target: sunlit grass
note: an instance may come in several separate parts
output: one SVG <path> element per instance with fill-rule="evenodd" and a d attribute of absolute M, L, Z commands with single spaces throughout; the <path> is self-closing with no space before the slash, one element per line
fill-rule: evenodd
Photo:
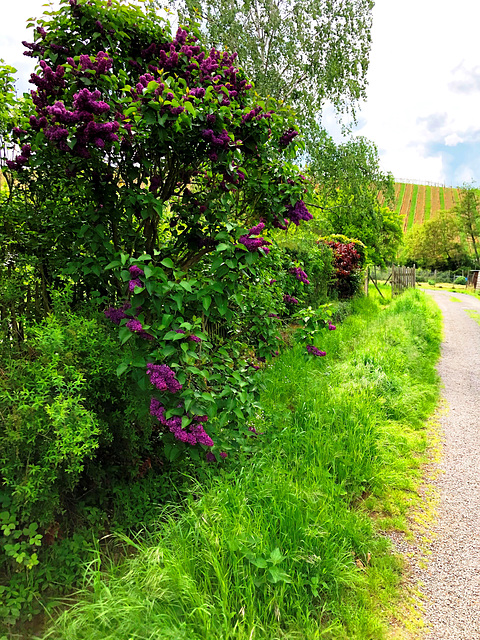
<path fill-rule="evenodd" d="M 327 357 L 306 361 L 300 347 L 283 354 L 267 373 L 263 415 L 257 419 L 258 445 L 242 462 L 231 461 L 200 483 L 193 481 L 187 504 L 159 513 L 158 523 L 131 540 L 120 540 L 134 553 L 117 565 L 106 558 L 92 563 L 76 605 L 51 628 L 50 637 L 72 640 L 170 639 L 174 640 L 375 639 L 385 638 L 387 608 L 394 606 L 402 566 L 379 529 L 389 526 L 405 529 L 407 506 L 421 475 L 420 464 L 427 446 L 424 422 L 436 403 L 439 382 L 434 366 L 439 353 L 440 316 L 431 299 L 414 289 L 390 302 L 377 295 L 356 302 L 356 311 L 335 331 L 325 333 L 318 345 L 327 352 Z"/>

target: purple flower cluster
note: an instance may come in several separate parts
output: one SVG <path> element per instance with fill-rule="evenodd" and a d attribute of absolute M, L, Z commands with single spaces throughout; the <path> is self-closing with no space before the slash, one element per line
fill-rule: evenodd
<path fill-rule="evenodd" d="M 120 325 L 122 319 L 129 317 L 125 312 L 131 306 L 130 303 L 126 303 L 119 309 L 115 309 L 114 307 L 110 307 L 104 311 L 104 315 L 115 324 L 118 326 Z"/>
<path fill-rule="evenodd" d="M 45 51 L 45 47 L 41 45 L 38 43 L 30 43 L 26 41 L 22 41 L 22 43 L 27 49 L 28 50 L 23 53 L 24 56 L 29 57 L 36 57 L 35 53 L 36 54 L 43 55 Z"/>
<path fill-rule="evenodd" d="M 335 325 L 330 322 L 328 324 L 328 329 L 331 331 L 336 330 L 336 325 Z"/>
<path fill-rule="evenodd" d="M 242 122 L 245 123 L 250 121 L 254 119 L 258 121 L 262 119 L 270 119 L 274 113 L 274 111 L 270 111 L 265 113 L 261 113 L 264 109 L 258 105 L 247 113 L 242 116 Z"/>
<path fill-rule="evenodd" d="M 284 217 L 283 222 L 283 223 L 276 217 L 273 221 L 273 227 L 276 228 L 283 230 L 288 230 L 289 220 L 285 219 Z"/>
<path fill-rule="evenodd" d="M 299 267 L 297 268 L 292 268 L 289 270 L 291 274 L 295 276 L 298 281 L 303 282 L 303 283 L 308 285 L 310 282 L 307 277 L 307 274 Z"/>
<path fill-rule="evenodd" d="M 154 340 L 153 336 L 145 331 L 140 321 L 135 318 L 133 318 L 131 314 L 124 313 L 132 307 L 129 302 L 125 302 L 120 309 L 115 309 L 114 307 L 110 307 L 104 311 L 104 315 L 115 324 L 119 326 L 122 320 L 129 318 L 125 326 L 131 331 L 140 337 L 146 340 Z M 139 306 L 136 310 L 135 315 L 139 314 L 141 310 Z"/>
<path fill-rule="evenodd" d="M 137 278 L 133 278 L 135 279 L 131 279 L 128 284 L 128 288 L 129 292 L 133 293 L 135 289 L 135 287 L 138 287 L 143 288 L 143 283 Z"/>
<path fill-rule="evenodd" d="M 139 267 L 135 265 L 129 266 L 129 271 L 132 277 L 133 278 L 129 280 L 128 287 L 129 292 L 133 293 L 136 287 L 143 288 L 144 286 L 142 282 L 139 278 L 140 275 L 144 275 L 144 271 Z"/>
<path fill-rule="evenodd" d="M 194 335 L 190 335 L 188 338 L 188 340 L 196 343 L 201 343 L 202 339 L 199 337 Z"/>
<path fill-rule="evenodd" d="M 294 297 L 288 294 L 285 294 L 283 297 L 283 302 L 287 304 L 299 304 L 299 300 Z"/>
<path fill-rule="evenodd" d="M 291 142 L 291 141 L 300 133 L 293 128 L 291 128 L 284 132 L 279 141 L 279 146 L 282 148 L 286 148 Z"/>
<path fill-rule="evenodd" d="M 173 41 L 165 43 L 152 43 L 141 51 L 141 58 L 152 61 L 148 64 L 149 70 L 155 73 L 160 69 L 173 72 L 187 81 L 190 91 L 183 99 L 188 101 L 193 98 L 202 99 L 205 94 L 204 86 L 212 84 L 215 91 L 219 93 L 219 103 L 227 106 L 232 99 L 251 88 L 245 79 L 242 79 L 238 69 L 234 67 L 234 62 L 237 56 L 236 52 L 231 55 L 227 52 L 220 52 L 213 47 L 207 55 L 197 43 L 197 37 L 179 28 Z M 131 59 L 130 64 L 138 69 L 142 68 L 137 61 Z M 192 87 L 196 83 L 201 86 Z"/>
<path fill-rule="evenodd" d="M 72 68 L 74 75 L 86 77 L 90 78 L 94 75 L 98 76 L 107 74 L 113 67 L 113 61 L 106 52 L 99 51 L 94 58 L 87 55 L 79 55 L 78 63 L 71 57 L 67 58 L 67 62 Z M 95 74 L 90 73 L 94 70 Z"/>
<path fill-rule="evenodd" d="M 207 452 L 206 457 L 207 462 L 217 462 L 217 459 L 215 455 L 211 452 Z M 224 459 L 228 457 L 226 456 L 229 455 L 225 452 L 223 451 L 219 453 L 220 457 Z"/>
<path fill-rule="evenodd" d="M 73 95 L 72 110 L 67 109 L 63 101 L 56 100 L 53 105 L 49 104 L 50 99 L 58 97 L 60 90 L 65 87 L 64 66 L 58 66 L 55 72 L 42 60 L 40 64 L 44 75 L 31 74 L 31 82 L 37 86 L 38 90 L 32 92 L 32 99 L 36 106 L 38 116 L 30 116 L 30 126 L 37 131 L 43 130 L 46 138 L 61 150 L 85 158 L 91 157 L 87 145 L 94 144 L 98 149 L 103 149 L 109 144 L 119 140 L 117 133 L 121 124 L 116 120 L 110 122 L 97 122 L 95 117 L 103 116 L 110 111 L 110 105 L 103 101 L 99 90 L 94 91 L 84 88 Z M 88 56 L 80 56 L 80 62 L 77 68 L 74 60 L 70 57 L 68 61 L 77 71 L 77 75 L 93 70 L 100 74 L 107 72 L 112 63 L 109 57 L 103 52 L 99 52 L 93 60 Z M 72 150 L 66 142 L 70 135 L 75 138 L 76 143 Z"/>
<path fill-rule="evenodd" d="M 248 235 L 251 236 L 257 235 L 261 233 L 264 229 L 265 227 L 265 223 L 261 221 L 257 225 L 253 227 L 248 230 Z"/>
<path fill-rule="evenodd" d="M 54 97 L 58 95 L 60 90 L 64 88 L 66 83 L 64 78 L 65 70 L 63 66 L 58 66 L 55 71 L 46 64 L 44 60 L 40 60 L 40 65 L 42 72 L 42 76 L 32 73 L 29 82 L 37 86 L 37 91 L 31 91 L 32 100 L 36 107 L 40 113 L 48 104 L 48 97 L 52 96 Z"/>
<path fill-rule="evenodd" d="M 262 237 L 254 238 L 250 236 L 258 235 L 265 227 L 265 223 L 261 222 L 255 226 L 248 230 L 248 234 L 239 237 L 239 242 L 245 246 L 249 252 L 253 252 L 257 251 L 261 247 L 266 254 L 270 251 L 269 245 L 272 243 Z"/>
<path fill-rule="evenodd" d="M 211 447 L 214 443 L 210 436 L 206 433 L 203 424 L 207 420 L 207 416 L 193 416 L 193 420 L 186 429 L 182 429 L 182 416 L 173 416 L 169 419 L 165 419 L 165 409 L 156 398 L 152 398 L 150 405 L 150 414 L 158 419 L 161 424 L 167 427 L 177 440 L 191 445 L 200 444 Z"/>
<path fill-rule="evenodd" d="M 219 135 L 215 135 L 215 132 L 211 129 L 206 129 L 201 132 L 203 139 L 210 143 L 211 148 L 214 152 L 223 149 L 227 149 L 234 144 L 228 133 L 224 128 Z"/>
<path fill-rule="evenodd" d="M 313 219 L 313 215 L 309 212 L 305 204 L 302 200 L 298 200 L 294 206 L 290 205 L 286 207 L 287 211 L 286 215 L 289 220 L 293 223 L 298 226 L 301 220 L 307 221 Z"/>
<path fill-rule="evenodd" d="M 126 324 L 125 326 L 131 331 L 135 333 L 139 333 L 143 331 L 143 327 L 140 321 L 136 319 L 130 319 Z"/>
<path fill-rule="evenodd" d="M 20 155 L 16 156 L 15 160 L 6 160 L 6 163 L 9 169 L 17 171 L 21 171 L 25 165 L 27 165 L 31 156 L 31 146 L 28 144 L 22 146 Z"/>
<path fill-rule="evenodd" d="M 275 318 L 279 319 L 281 317 L 277 314 L 273 313 L 269 313 L 268 316 L 270 318 Z"/>
<path fill-rule="evenodd" d="M 164 364 L 158 365 L 151 363 L 147 363 L 147 374 L 149 377 L 152 384 L 160 391 L 169 391 L 171 394 L 181 390 L 182 386 L 175 377 L 175 373 L 171 368 Z"/>
<path fill-rule="evenodd" d="M 133 265 L 128 268 L 129 272 L 133 278 L 137 278 L 140 276 L 144 275 L 144 271 L 139 267 L 135 265 Z"/>
<path fill-rule="evenodd" d="M 307 352 L 312 355 L 320 357 L 325 356 L 326 356 L 326 352 L 322 351 L 321 351 L 316 347 L 312 345 L 307 345 Z"/>

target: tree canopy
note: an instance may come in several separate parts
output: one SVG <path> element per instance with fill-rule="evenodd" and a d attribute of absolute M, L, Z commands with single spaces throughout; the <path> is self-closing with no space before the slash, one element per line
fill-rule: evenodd
<path fill-rule="evenodd" d="M 302 115 L 314 119 L 327 99 L 340 111 L 349 110 L 365 95 L 366 80 L 369 58 L 373 0 L 172 0 L 182 19 L 199 22 L 201 31 L 208 44 L 238 52 L 240 62 L 254 82 L 257 90 L 263 96 L 269 95 L 294 105 Z"/>

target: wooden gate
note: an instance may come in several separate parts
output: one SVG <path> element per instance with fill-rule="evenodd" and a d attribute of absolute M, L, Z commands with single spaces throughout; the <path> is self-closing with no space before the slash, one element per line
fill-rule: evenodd
<path fill-rule="evenodd" d="M 396 266 L 392 263 L 391 285 L 392 289 L 392 297 L 397 294 L 402 293 L 407 288 L 416 288 L 416 267 L 410 267 Z"/>

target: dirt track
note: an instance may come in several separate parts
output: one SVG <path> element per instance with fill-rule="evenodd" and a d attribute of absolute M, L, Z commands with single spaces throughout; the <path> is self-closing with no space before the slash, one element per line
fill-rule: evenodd
<path fill-rule="evenodd" d="M 442 346 L 442 356 L 438 368 L 443 384 L 442 394 L 448 405 L 448 410 L 440 419 L 444 439 L 440 473 L 434 482 L 439 494 L 438 520 L 433 524 L 434 538 L 427 548 L 431 553 L 423 569 L 417 562 L 413 568 L 414 579 L 419 581 L 420 589 L 425 595 L 425 620 L 430 629 L 425 638 L 429 640 L 480 640 L 480 326 L 466 311 L 471 310 L 478 312 L 480 319 L 480 300 L 468 295 L 437 291 L 428 291 L 439 305 L 444 318 L 444 342 Z"/>

